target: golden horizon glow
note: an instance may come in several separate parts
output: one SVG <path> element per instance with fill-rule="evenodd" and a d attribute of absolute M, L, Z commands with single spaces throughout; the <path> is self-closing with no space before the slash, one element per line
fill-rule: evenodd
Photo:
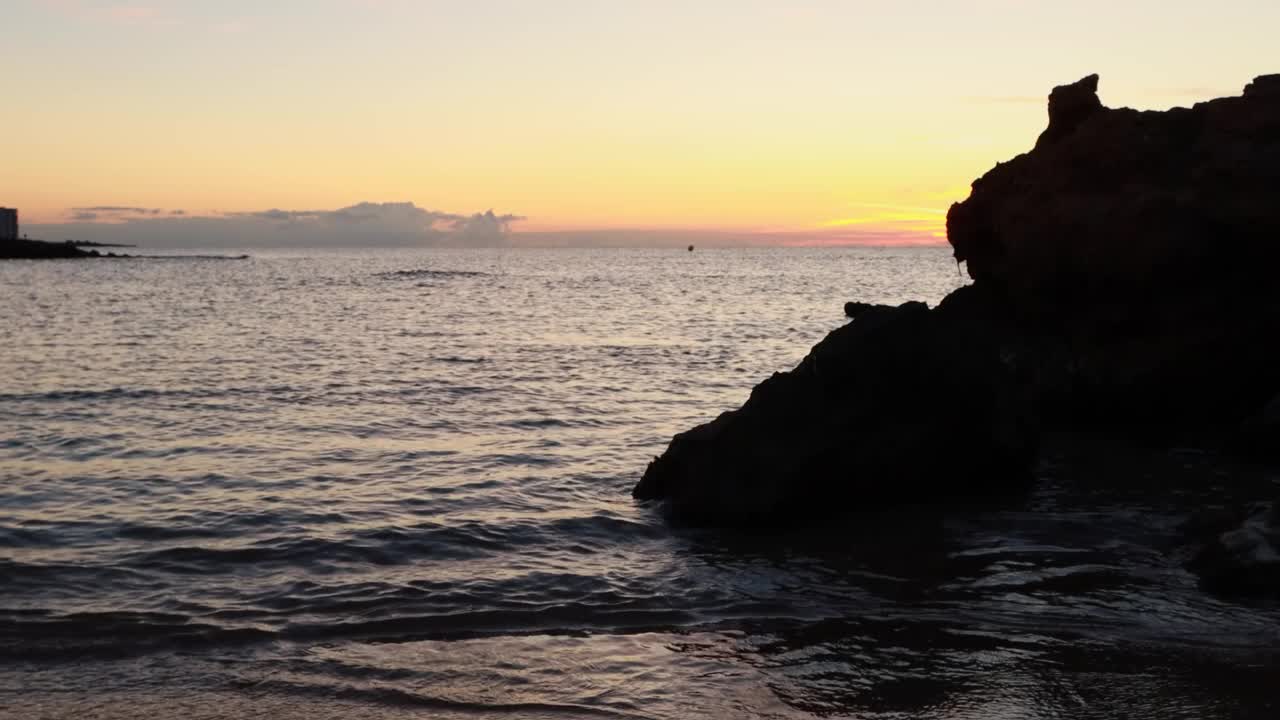
<path fill-rule="evenodd" d="M 1255 75 L 1276 71 L 1270 28 L 1280 25 L 1280 5 L 1256 0 L 1178 7 L 1142 0 L 1121 7 L 1088 1 L 1061 8 L 1004 0 L 911 7 L 889 2 L 736 2 L 604 4 L 575 0 L 455 4 L 339 0 L 207 3 L 21 0 L 8 14 L 7 92 L 17 107 L 0 115 L 0 131 L 8 138 L 0 204 L 20 208 L 25 226 L 74 221 L 76 208 L 119 205 L 214 216 L 270 209 L 331 210 L 362 202 L 408 201 L 447 213 L 499 212 L 526 217 L 514 229 L 535 234 L 618 228 L 777 235 L 779 244 L 805 234 L 817 242 L 942 242 L 946 208 L 967 195 L 968 184 L 996 163 L 1029 149 L 1045 123 L 1045 97 L 1052 86 L 1099 71 L 1103 101 L 1112 106 L 1167 107 L 1238 92 Z M 1185 53 L 1186 27 L 1196 27 L 1198 53 Z"/>

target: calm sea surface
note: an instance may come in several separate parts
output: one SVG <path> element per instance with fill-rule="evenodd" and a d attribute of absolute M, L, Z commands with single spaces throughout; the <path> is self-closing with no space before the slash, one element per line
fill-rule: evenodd
<path fill-rule="evenodd" d="M 1204 594 L 1181 566 L 1178 526 L 1190 512 L 1223 501 L 1232 472 L 1211 472 L 1195 448 L 1168 454 L 1164 471 L 1111 458 L 1067 479 L 1050 457 L 1035 491 L 1002 507 L 922 508 L 852 517 L 844 526 L 785 536 L 672 529 L 628 494 L 646 463 L 676 433 L 741 403 L 756 381 L 792 366 L 842 318 L 843 301 L 936 301 L 963 281 L 942 249 L 779 250 L 511 250 L 260 253 L 249 260 L 159 259 L 0 263 L 0 717 L 15 718 L 794 718 L 1280 717 L 1280 613 L 1275 604 L 1235 604 Z M 1248 482 L 1275 489 L 1264 472 Z"/>

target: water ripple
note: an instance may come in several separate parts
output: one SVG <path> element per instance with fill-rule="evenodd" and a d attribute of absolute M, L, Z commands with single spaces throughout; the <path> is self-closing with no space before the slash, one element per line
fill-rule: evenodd
<path fill-rule="evenodd" d="M 416 712 L 462 717 L 940 717 L 1123 716 L 1132 696 L 1166 716 L 1245 716 L 1273 695 L 1280 608 L 1233 606 L 1204 594 L 1168 549 L 1186 512 L 1221 499 L 1176 475 L 1197 457 L 1178 457 L 1144 501 L 1079 490 L 1049 470 L 1037 492 L 1015 508 L 852 515 L 844 526 L 783 535 L 674 530 L 626 495 L 637 474 L 674 434 L 743 402 L 756 379 L 796 365 L 810 346 L 843 322 L 843 301 L 937 300 L 962 281 L 943 249 L 436 251 L 267 255 L 232 264 L 189 260 L 0 264 L 0 693 L 0 714 L 74 717 L 191 716 L 191 702 L 228 716 L 393 717 Z"/>

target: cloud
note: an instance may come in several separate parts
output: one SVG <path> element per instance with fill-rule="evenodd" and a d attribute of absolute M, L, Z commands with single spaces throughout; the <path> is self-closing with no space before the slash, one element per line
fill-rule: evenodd
<path fill-rule="evenodd" d="M 272 208 L 267 210 L 193 215 L 182 210 L 106 205 L 71 208 L 67 222 L 37 226 L 43 235 L 107 242 L 122 242 L 147 247 L 324 247 L 503 246 L 510 243 L 513 223 L 525 218 L 512 214 L 498 214 L 491 210 L 468 215 L 421 208 L 411 202 L 364 202 L 333 210 Z"/>
<path fill-rule="evenodd" d="M 770 246 L 787 245 L 936 245 L 945 241 L 944 210 L 925 206 L 848 202 L 840 216 L 803 228 L 742 229 L 625 227 L 524 231 L 514 229 L 525 217 L 491 210 L 466 214 L 422 208 L 411 202 L 364 202 L 336 209 L 296 209 L 274 208 L 254 211 L 193 214 L 186 210 L 104 205 L 73 208 L 64 223 L 27 225 L 33 237 L 63 238 L 132 244 L 145 248 L 227 249 L 333 247 L 343 248 L 448 246 L 455 247 L 552 246 L 596 247 Z"/>
<path fill-rule="evenodd" d="M 483 213 L 476 213 L 469 217 L 454 219 L 451 227 L 453 233 L 465 242 L 472 240 L 481 240 L 488 237 L 499 236 L 505 237 L 510 235 L 511 223 L 526 219 L 521 216 L 511 214 L 497 215 L 490 209 Z"/>
<path fill-rule="evenodd" d="M 276 209 L 242 213 L 235 213 L 234 216 L 238 217 L 272 221 L 291 221 L 310 218 L 314 217 L 314 213 L 310 211 L 288 211 Z"/>
<path fill-rule="evenodd" d="M 525 218 L 512 214 L 497 215 L 490 208 L 487 212 L 464 215 L 421 208 L 410 202 L 395 202 L 377 203 L 363 202 L 358 204 L 334 210 L 286 210 L 275 208 L 269 210 L 231 214 L 231 217 L 272 223 L 277 231 L 303 232 L 370 232 L 384 234 L 402 234 L 408 236 L 425 236 L 438 241 L 459 241 L 465 244 L 489 244 L 496 240 L 505 240 L 510 233 L 511 223 Z"/>
<path fill-rule="evenodd" d="M 77 207 L 70 209 L 70 218 L 73 222 L 90 223 L 100 222 L 105 223 L 117 223 L 141 217 L 151 217 L 160 215 L 164 213 L 163 209 L 125 206 L 100 205 L 100 206 Z"/>
<path fill-rule="evenodd" d="M 157 215 L 164 212 L 160 209 L 123 206 L 92 206 L 88 207 L 78 207 L 72 209 L 75 211 L 82 212 L 140 215 Z"/>

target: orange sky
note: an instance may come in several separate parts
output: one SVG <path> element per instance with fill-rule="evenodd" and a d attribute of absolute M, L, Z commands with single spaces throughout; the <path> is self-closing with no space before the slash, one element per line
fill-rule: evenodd
<path fill-rule="evenodd" d="M 967 194 L 968 183 L 996 162 L 1028 149 L 1045 123 L 1044 98 L 1051 86 L 1099 71 L 1104 103 L 1163 108 L 1238 91 L 1254 75 L 1277 70 L 1273 30 L 1280 25 L 1280 2 L 1077 2 L 1070 5 L 999 0 L 952 2 L 611 2 L 573 1 L 465 3 L 352 0 L 199 3 L 18 0 L 5 10 L 7 48 L 2 84 L 11 100 L 0 120 L 6 142 L 0 204 L 20 207 L 25 225 L 69 221 L 77 208 L 111 205 L 180 210 L 189 216 L 268 209 L 334 209 L 362 202 L 412 201 L 422 208 L 465 214 L 491 209 L 528 217 L 513 227 L 528 232 L 614 228 L 663 228 L 769 234 L 781 241 L 941 241 L 945 208 Z"/>

